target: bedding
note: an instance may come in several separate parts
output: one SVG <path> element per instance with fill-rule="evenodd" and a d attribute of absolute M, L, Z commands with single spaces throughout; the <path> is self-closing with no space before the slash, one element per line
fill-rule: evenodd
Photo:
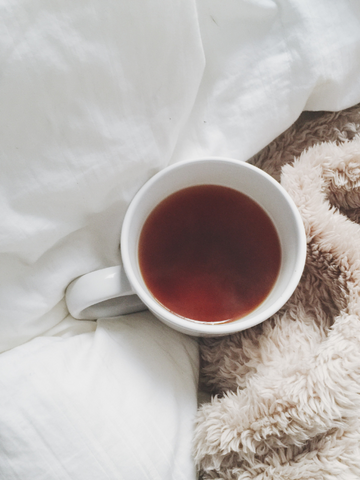
<path fill-rule="evenodd" d="M 360 478 L 360 385 L 359 259 L 360 104 L 338 113 L 325 112 L 301 115 L 298 121 L 250 161 L 280 180 L 296 204 L 304 223 L 307 240 L 307 256 L 304 272 L 296 290 L 284 307 L 262 324 L 246 331 L 219 339 L 201 339 L 200 346 L 202 365 L 200 376 L 203 387 L 214 395 L 212 401 L 201 406 L 198 413 L 195 432 L 195 451 L 202 479 L 269 478 L 297 480 L 310 478 L 314 480 L 355 479 Z"/>
<path fill-rule="evenodd" d="M 164 0 L 124 2 L 33 0 L 1 0 L 0 5 L 0 213 L 0 478 L 26 480 L 81 479 L 195 479 L 197 474 L 192 452 L 193 430 L 196 413 L 199 358 L 197 341 L 166 328 L 146 312 L 114 319 L 76 321 L 67 312 L 64 296 L 67 285 L 81 274 L 120 263 L 119 236 L 124 213 L 133 195 L 145 181 L 166 165 L 197 156 L 226 156 L 247 161 L 293 124 L 304 110 L 343 110 L 360 102 L 360 5 L 357 0 L 276 0 Z"/>

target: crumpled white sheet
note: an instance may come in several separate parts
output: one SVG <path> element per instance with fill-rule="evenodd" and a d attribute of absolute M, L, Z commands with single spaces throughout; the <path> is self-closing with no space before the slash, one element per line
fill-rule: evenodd
<path fill-rule="evenodd" d="M 189 415 L 196 407 L 196 382 L 197 360 L 196 349 L 186 337 L 172 332 L 148 313 L 129 315 L 127 319 L 100 320 L 95 332 L 76 335 L 65 340 L 55 337 L 48 338 L 40 337 L 18 349 L 3 353 L 0 387 L 7 389 L 0 396 L 0 478 L 6 480 L 18 479 L 33 480 L 72 479 L 76 480 L 127 479 L 131 480 L 154 479 L 192 479 L 195 473 L 189 454 L 189 441 L 192 435 L 192 424 Z"/>
<path fill-rule="evenodd" d="M 340 110 L 360 102 L 360 3 L 356 0 L 207 0 L 166 0 L 127 2 L 32 0 L 1 0 L 0 5 L 0 201 L 0 351 L 7 352 L 0 356 L 0 404 L 9 407 L 0 409 L 0 431 L 4 431 L 0 453 L 0 478 L 41 479 L 92 478 L 79 472 L 88 459 L 87 452 L 73 444 L 75 460 L 69 465 L 64 457 L 63 470 L 52 470 L 50 458 L 56 459 L 60 409 L 54 398 L 71 398 L 66 380 L 75 364 L 78 378 L 93 372 L 86 367 L 97 363 L 91 355 L 103 323 L 78 322 L 68 315 L 64 300 L 65 287 L 78 275 L 119 263 L 119 236 L 125 209 L 138 188 L 159 169 L 180 160 L 207 155 L 226 156 L 246 160 L 294 122 L 304 109 Z M 191 398 L 179 397 L 167 410 L 160 401 L 158 415 L 145 417 L 155 427 L 154 442 L 163 435 L 172 445 L 181 443 L 188 475 L 174 474 L 173 479 L 195 476 L 191 459 L 191 426 L 196 407 L 196 346 L 194 340 L 184 336 L 180 343 L 190 362 L 183 361 L 184 389 Z M 121 370 L 129 352 L 112 348 L 109 363 L 124 376 L 119 377 L 128 402 L 117 409 L 111 406 L 111 382 L 106 382 L 104 393 L 99 387 L 100 372 L 90 376 L 78 399 L 79 413 L 88 393 L 94 395 L 93 416 L 98 415 L 94 405 L 101 405 L 114 425 L 131 412 L 144 375 L 143 364 L 127 375 Z M 98 460 L 100 466 L 119 457 L 112 473 L 104 473 L 101 478 L 165 478 L 161 448 L 152 450 L 152 470 L 145 457 L 124 475 L 121 459 L 128 460 L 127 443 Z M 159 351 L 169 361 L 169 392 L 180 368 L 172 353 L 172 344 L 180 335 L 169 330 L 159 343 L 159 328 L 152 319 L 146 330 L 156 359 Z M 47 439 L 47 470 L 26 473 L 26 465 L 38 446 L 32 433 L 38 431 L 37 443 Z M 144 312 L 131 322 L 108 323 L 116 332 L 133 328 L 132 342 L 150 316 Z M 79 437 L 98 434 L 99 422 L 88 423 L 92 407 L 87 407 L 89 416 L 80 417 L 76 426 Z M 53 364 L 56 387 L 48 403 L 40 401 L 43 387 L 50 378 Z M 144 409 L 152 389 L 156 396 L 157 379 L 148 384 L 142 405 Z M 99 357 L 110 355 L 105 345 L 97 350 Z M 31 432 L 22 430 L 25 411 Z M 145 416 L 139 426 L 139 448 L 146 448 L 140 438 Z M 39 421 L 42 416 L 57 419 L 55 424 Z M 175 447 L 168 458 L 178 461 Z M 62 440 L 72 432 L 61 428 Z M 111 431 L 116 446 L 119 430 Z M 31 374 L 42 380 L 31 384 Z M 176 419 L 175 411 L 187 413 Z M 17 456 L 24 451 L 30 452 L 28 457 Z M 38 402 L 27 401 L 34 394 Z"/>

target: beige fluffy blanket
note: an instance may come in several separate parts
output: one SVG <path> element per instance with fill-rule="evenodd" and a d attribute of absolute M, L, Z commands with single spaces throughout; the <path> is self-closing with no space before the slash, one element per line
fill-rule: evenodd
<path fill-rule="evenodd" d="M 252 163 L 262 168 L 279 180 L 296 202 L 305 224 L 308 246 L 307 262 L 302 279 L 295 293 L 282 310 L 259 326 L 232 336 L 201 340 L 202 388 L 212 392 L 212 401 L 200 406 L 196 422 L 195 451 L 201 479 L 212 479 L 345 480 L 360 479 L 360 196 L 360 106 L 337 113 L 304 113 L 297 123 L 252 159 Z"/>

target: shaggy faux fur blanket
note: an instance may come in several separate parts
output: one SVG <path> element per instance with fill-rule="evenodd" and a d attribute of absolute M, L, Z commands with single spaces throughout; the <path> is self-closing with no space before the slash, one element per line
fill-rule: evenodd
<path fill-rule="evenodd" d="M 360 202 L 360 105 L 338 113 L 304 113 L 294 125 L 250 161 L 278 179 L 293 198 L 303 218 L 307 236 L 307 262 L 300 284 L 284 308 L 259 326 L 228 337 L 201 340 L 201 387 L 212 393 L 212 400 L 199 406 L 195 435 L 195 453 L 202 479 L 212 479 L 347 480 L 360 478 Z"/>

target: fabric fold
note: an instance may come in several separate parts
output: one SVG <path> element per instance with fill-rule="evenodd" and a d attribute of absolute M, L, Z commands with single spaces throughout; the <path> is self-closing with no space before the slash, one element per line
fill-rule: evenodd
<path fill-rule="evenodd" d="M 304 222 L 308 245 L 307 261 L 301 282 L 293 295 L 283 309 L 252 332 L 244 332 L 220 341 L 205 340 L 200 348 L 202 353 L 204 382 L 221 394 L 200 408 L 197 419 L 195 439 L 195 452 L 204 478 L 244 478 L 322 479 L 357 478 L 360 472 L 359 453 L 360 425 L 359 421 L 360 401 L 360 258 L 359 250 L 360 236 L 359 216 L 360 206 L 360 135 L 339 145 L 331 142 L 321 143 L 306 150 L 293 162 L 282 168 L 281 182 L 296 203 Z M 214 359 L 221 359 L 221 365 L 214 363 Z M 303 140 L 298 136 L 299 147 Z"/>

